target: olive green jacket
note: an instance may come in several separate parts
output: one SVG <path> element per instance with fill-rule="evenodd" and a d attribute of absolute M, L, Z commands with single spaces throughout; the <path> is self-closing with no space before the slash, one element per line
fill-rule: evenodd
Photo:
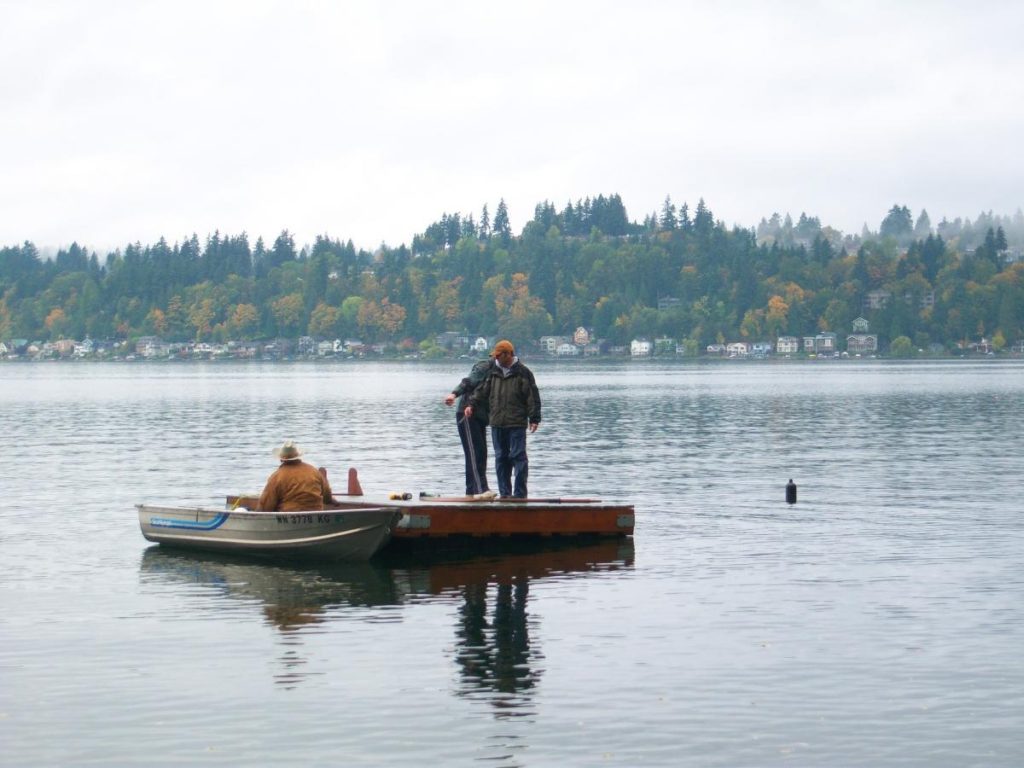
<path fill-rule="evenodd" d="M 532 372 L 516 358 L 507 376 L 496 363 L 492 363 L 484 380 L 471 394 L 469 403 L 474 409 L 474 415 L 479 405 L 487 405 L 489 412 L 489 422 L 492 427 L 525 427 L 529 424 L 539 424 L 541 420 L 541 398 Z"/>

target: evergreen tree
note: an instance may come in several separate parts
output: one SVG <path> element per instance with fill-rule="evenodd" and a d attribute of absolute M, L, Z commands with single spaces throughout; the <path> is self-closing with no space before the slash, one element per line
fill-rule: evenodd
<path fill-rule="evenodd" d="M 816 239 L 820 237 L 821 231 L 820 220 L 815 217 L 809 217 L 802 211 L 794 231 L 795 240 L 800 243 L 806 245 L 812 244 Z"/>
<path fill-rule="evenodd" d="M 930 283 L 934 285 L 940 269 L 944 266 L 945 248 L 945 244 L 941 236 L 937 236 L 929 235 L 923 242 L 921 250 L 921 259 L 924 269 L 924 276 Z"/>
<path fill-rule="evenodd" d="M 295 261 L 297 257 L 294 238 L 289 231 L 285 228 L 276 239 L 269 255 L 269 264 L 270 268 L 277 267 L 289 262 Z"/>
<path fill-rule="evenodd" d="M 880 237 L 893 237 L 900 243 L 909 242 L 914 230 L 912 217 L 909 208 L 894 204 L 880 225 L 879 232 Z"/>
<path fill-rule="evenodd" d="M 253 253 L 253 267 L 256 278 L 262 278 L 266 276 L 270 268 L 268 261 L 268 256 L 262 236 L 258 237 Z"/>
<path fill-rule="evenodd" d="M 487 204 L 485 203 L 482 208 L 479 227 L 479 236 L 484 239 L 489 238 L 491 233 L 491 223 Z"/>
<path fill-rule="evenodd" d="M 707 237 L 711 232 L 714 227 L 714 220 L 713 215 L 707 207 L 703 198 L 700 198 L 694 216 L 693 227 L 694 231 L 698 236 Z"/>
<path fill-rule="evenodd" d="M 659 225 L 662 230 L 673 231 L 678 228 L 678 224 L 677 211 L 676 207 L 672 204 L 670 196 L 666 196 L 662 209 Z"/>
<path fill-rule="evenodd" d="M 507 245 L 510 241 L 512 236 L 512 232 L 509 220 L 508 211 L 503 197 L 499 202 L 495 215 L 493 227 L 494 234 L 497 235 L 502 244 Z"/>
<path fill-rule="evenodd" d="M 994 246 L 997 253 L 1001 254 L 1008 249 L 1008 245 L 1005 232 L 1002 226 L 998 226 L 995 233 Z"/>
<path fill-rule="evenodd" d="M 468 237 L 473 238 L 477 237 L 478 229 L 471 213 L 462 221 L 461 237 Z"/>
<path fill-rule="evenodd" d="M 923 208 L 914 226 L 914 239 L 923 240 L 931 235 L 931 224 L 930 219 L 926 210 Z"/>
<path fill-rule="evenodd" d="M 678 221 L 680 229 L 686 232 L 692 231 L 692 223 L 690 219 L 688 205 L 684 202 L 680 208 Z"/>

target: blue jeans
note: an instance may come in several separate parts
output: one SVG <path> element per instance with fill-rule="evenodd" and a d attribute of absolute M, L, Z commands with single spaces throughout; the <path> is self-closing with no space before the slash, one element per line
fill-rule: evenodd
<path fill-rule="evenodd" d="M 496 427 L 492 426 L 491 432 L 499 494 L 504 497 L 511 496 L 522 498 L 527 498 L 528 460 L 526 449 L 526 427 Z M 512 485 L 512 475 L 514 469 L 515 475 L 514 492 Z"/>

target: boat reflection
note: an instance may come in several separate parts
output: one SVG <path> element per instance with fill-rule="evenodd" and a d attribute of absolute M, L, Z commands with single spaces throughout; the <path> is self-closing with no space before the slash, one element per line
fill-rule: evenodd
<path fill-rule="evenodd" d="M 249 558 L 152 546 L 144 551 L 140 571 L 148 578 L 156 577 L 213 588 L 227 598 L 260 604 L 266 620 L 284 633 L 294 632 L 305 626 L 325 622 L 333 608 L 390 605 L 401 603 L 401 596 L 395 593 L 394 583 L 388 570 L 370 563 L 345 563 L 319 568 L 300 565 L 257 562 Z"/>
<path fill-rule="evenodd" d="M 610 538 L 583 543 L 533 542 L 475 542 L 470 550 L 463 547 L 390 547 L 369 562 L 316 565 L 277 564 L 156 547 L 146 549 L 141 560 L 141 575 L 147 581 L 183 583 L 211 588 L 216 595 L 245 604 L 258 604 L 265 621 L 281 633 L 283 671 L 275 677 L 278 684 L 294 686 L 310 673 L 301 652 L 307 635 L 323 623 L 355 617 L 360 620 L 412 620 L 416 603 L 443 601 L 458 603 L 455 658 L 462 681 L 458 694 L 469 696 L 485 694 L 499 716 L 527 714 L 525 707 L 541 674 L 539 649 L 530 640 L 531 621 L 527 609 L 530 584 L 541 580 L 580 577 L 597 572 L 632 568 L 634 552 L 632 538 Z M 394 606 L 404 607 L 397 615 L 391 610 Z"/>

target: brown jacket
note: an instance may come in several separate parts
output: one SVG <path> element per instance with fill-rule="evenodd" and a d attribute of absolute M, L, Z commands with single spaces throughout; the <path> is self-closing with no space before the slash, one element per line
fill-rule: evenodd
<path fill-rule="evenodd" d="M 299 461 L 284 462 L 269 478 L 259 500 L 258 509 L 264 511 L 288 511 L 323 510 L 325 503 L 332 499 L 332 490 L 326 478 L 312 465 Z"/>

